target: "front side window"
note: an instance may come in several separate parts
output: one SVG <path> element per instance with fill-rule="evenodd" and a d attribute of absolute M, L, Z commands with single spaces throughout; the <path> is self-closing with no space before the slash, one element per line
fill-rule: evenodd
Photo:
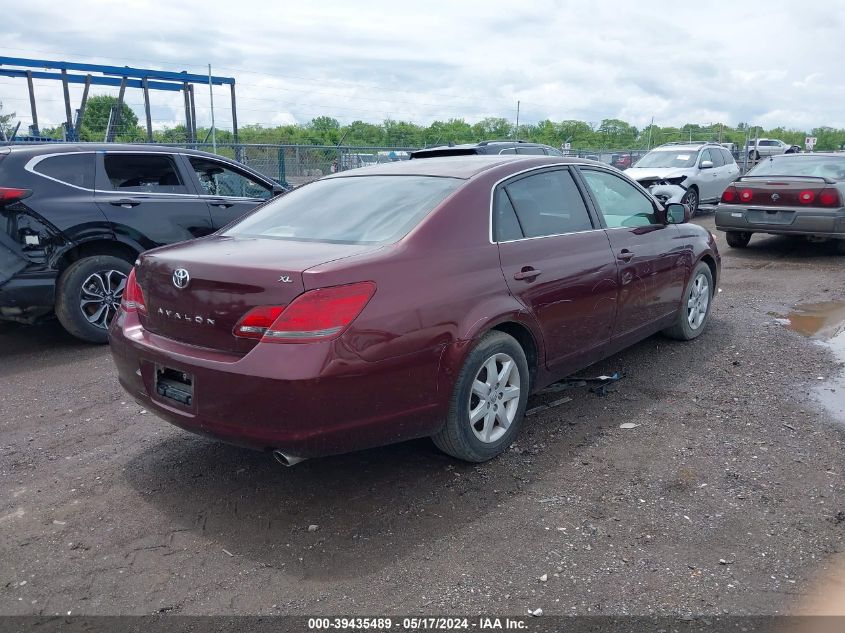
<path fill-rule="evenodd" d="M 169 155 L 152 153 L 148 154 L 114 153 L 106 153 L 104 157 L 104 166 L 108 187 L 114 191 L 125 192 L 170 193 L 187 193 L 187 189 L 182 181 L 173 158 Z"/>
<path fill-rule="evenodd" d="M 273 238 L 285 240 L 367 244 L 383 244 L 395 242 L 403 237 L 448 196 L 463 184 L 463 180 L 453 178 L 421 176 L 386 176 L 382 175 L 333 178 L 316 181 L 275 199 L 232 226 L 224 234 L 228 236 Z"/>
<path fill-rule="evenodd" d="M 524 237 L 540 237 L 589 230 L 593 228 L 585 203 L 569 169 L 546 171 L 525 177 L 505 185 L 505 190 L 514 209 Z"/>
<path fill-rule="evenodd" d="M 658 223 L 652 202 L 633 185 L 620 177 L 605 171 L 582 169 L 581 172 L 609 228 L 647 226 Z"/>
<path fill-rule="evenodd" d="M 73 186 L 89 189 L 94 189 L 95 155 L 92 151 L 88 153 L 71 153 L 52 156 L 39 161 L 34 168 L 37 173 Z"/>
<path fill-rule="evenodd" d="M 272 197 L 272 188 L 238 171 L 232 169 L 223 163 L 198 157 L 190 156 L 189 160 L 199 180 L 203 194 L 212 196 L 266 199 Z"/>

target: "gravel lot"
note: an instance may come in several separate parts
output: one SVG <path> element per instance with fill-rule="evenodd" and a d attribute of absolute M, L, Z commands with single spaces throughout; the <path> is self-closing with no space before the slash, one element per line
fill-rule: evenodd
<path fill-rule="evenodd" d="M 525 613 L 539 607 L 547 614 L 774 614 L 795 609 L 843 547 L 845 500 L 842 423 L 817 405 L 812 394 L 843 371 L 831 353 L 775 320 L 800 302 L 845 301 L 845 260 L 823 245 L 757 236 L 746 251 L 729 250 L 719 235 L 724 261 L 721 289 L 708 333 L 690 345 L 655 337 L 583 373 L 624 372 L 616 391 L 603 398 L 583 387 L 536 398 L 531 406 L 569 396 L 572 401 L 532 415 L 516 447 L 500 459 L 476 466 L 456 462 L 420 441 L 282 468 L 265 455 L 198 438 L 166 424 L 127 399 L 116 381 L 108 349 L 77 343 L 55 326 L 5 327 L 0 334 L 0 613 L 7 614 L 271 614 Z M 625 421 L 641 425 L 628 431 L 618 428 Z M 696 220 L 712 229 L 711 214 Z"/>

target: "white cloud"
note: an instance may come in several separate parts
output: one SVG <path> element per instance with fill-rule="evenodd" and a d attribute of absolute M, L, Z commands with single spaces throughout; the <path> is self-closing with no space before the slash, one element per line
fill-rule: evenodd
<path fill-rule="evenodd" d="M 507 0 L 387 2 L 326 0 L 320 3 L 280 3 L 185 0 L 181 2 L 78 0 L 71 12 L 57 12 L 53 0 L 31 0 L 4 17 L 1 55 L 154 67 L 203 73 L 210 62 L 216 74 L 233 75 L 237 81 L 238 118 L 241 123 L 277 124 L 328 115 L 343 121 L 401 119 L 423 122 L 460 116 L 472 120 L 487 116 L 515 117 L 516 101 L 521 100 L 522 121 L 621 118 L 642 128 L 653 118 L 661 125 L 720 122 L 808 128 L 820 125 L 845 126 L 845 71 L 841 59 L 845 4 L 821 0 L 798 3 L 785 0 L 691 3 L 651 0 L 637 2 L 564 0 L 517 3 Z M 64 118 L 60 83 L 37 82 L 41 124 L 56 124 Z M 28 101 L 24 80 L 0 77 L 0 100 L 27 123 Z M 172 124 L 185 117 L 180 95 L 155 93 L 153 115 L 157 125 Z M 231 122 L 228 91 L 216 88 L 214 109 L 219 126 Z M 210 120 L 207 90 L 196 87 L 199 124 Z M 126 98 L 142 119 L 141 96 L 131 90 Z M 82 89 L 75 86 L 71 94 L 77 104 Z"/>

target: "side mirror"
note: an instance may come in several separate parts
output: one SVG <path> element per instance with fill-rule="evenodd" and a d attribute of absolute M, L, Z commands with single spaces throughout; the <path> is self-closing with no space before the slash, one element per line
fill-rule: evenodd
<path fill-rule="evenodd" d="M 713 168 L 714 165 L 712 161 L 706 160 L 702 161 L 700 165 L 700 169 L 708 169 Z"/>
<path fill-rule="evenodd" d="M 666 219 L 666 224 L 680 224 L 687 223 L 691 218 L 691 211 L 688 205 L 680 203 L 667 203 L 665 207 Z"/>

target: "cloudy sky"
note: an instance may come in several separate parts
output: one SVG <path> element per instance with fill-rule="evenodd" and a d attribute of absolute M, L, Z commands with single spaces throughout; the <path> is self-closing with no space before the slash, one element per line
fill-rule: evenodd
<path fill-rule="evenodd" d="M 578 119 L 593 122 L 614 116 L 642 128 L 653 118 L 660 125 L 725 122 L 808 129 L 821 125 L 845 127 L 845 3 L 834 0 L 709 0 L 705 2 L 595 0 L 480 0 L 268 2 L 249 0 L 77 0 L 61 9 L 54 0 L 29 0 L 4 13 L 0 26 L 0 55 L 206 72 L 209 62 L 215 74 L 236 77 L 239 123 L 275 124 L 306 121 L 325 114 L 346 122 L 358 119 L 377 122 L 387 118 L 425 123 L 459 116 L 472 121 L 491 115 L 514 119 L 518 99 L 523 121 Z M 64 117 L 61 84 L 42 80 L 35 83 L 41 125 L 58 124 Z M 25 80 L 0 77 L 0 98 L 5 112 L 15 111 L 25 127 L 30 121 Z M 153 118 L 157 127 L 176 124 L 183 119 L 183 103 L 177 93 L 154 94 Z M 220 127 L 232 123 L 227 92 L 218 87 L 215 91 L 215 116 Z M 198 124 L 209 123 L 208 90 L 197 88 Z M 140 91 L 129 90 L 126 100 L 142 118 Z M 77 107 L 82 87 L 72 88 L 73 107 Z"/>

